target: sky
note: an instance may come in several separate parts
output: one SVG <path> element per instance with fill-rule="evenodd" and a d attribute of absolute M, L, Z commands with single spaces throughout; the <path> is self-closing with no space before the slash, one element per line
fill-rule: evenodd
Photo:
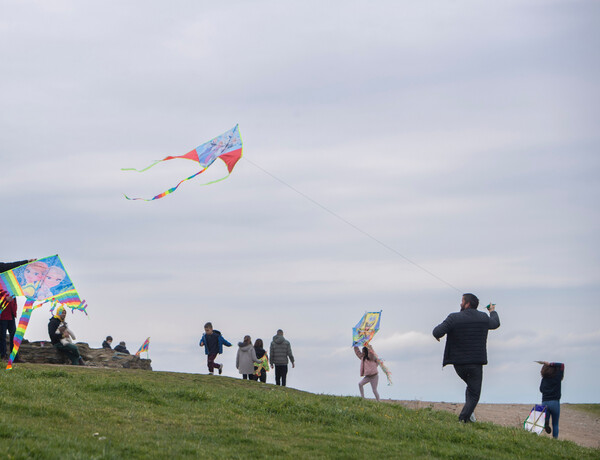
<path fill-rule="evenodd" d="M 89 317 L 76 312 L 67 318 L 79 340 L 97 348 L 108 334 L 135 352 L 149 335 L 153 370 L 206 374 L 206 358 L 198 343 L 207 320 L 233 344 L 220 358 L 226 376 L 240 378 L 235 367 L 236 345 L 247 334 L 268 344 L 279 327 L 291 343 L 297 366 L 288 374 L 288 385 L 308 392 L 358 396 L 359 363 L 350 346 L 352 329 L 365 311 L 382 311 L 381 329 L 371 343 L 392 372 L 393 386 L 380 381 L 381 398 L 461 402 L 465 387 L 450 365 L 442 369 L 444 341 L 437 343 L 430 331 L 459 307 L 462 292 L 474 292 L 484 305 L 494 301 L 502 326 L 489 334 L 482 403 L 534 403 L 540 401 L 538 359 L 566 363 L 562 402 L 599 403 L 600 306 L 599 181 L 600 113 L 600 3 L 593 1 L 302 1 L 170 1 L 91 2 L 0 1 L 0 198 L 2 216 L 0 261 L 8 262 L 59 254 L 81 296 L 87 300 Z M 165 198 L 151 202 L 126 200 L 123 195 L 152 198 L 198 170 L 192 161 L 170 161 L 141 174 L 120 168 L 141 168 L 168 155 L 181 155 L 238 124 L 244 143 L 244 155 L 227 181 L 201 186 L 227 173 L 218 160 L 208 171 Z M 46 341 L 49 312 L 36 309 L 24 338 Z"/>

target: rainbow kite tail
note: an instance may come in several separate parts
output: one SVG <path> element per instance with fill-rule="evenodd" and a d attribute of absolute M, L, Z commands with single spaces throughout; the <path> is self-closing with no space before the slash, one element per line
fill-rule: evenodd
<path fill-rule="evenodd" d="M 23 308 L 19 322 L 16 332 L 14 336 L 13 345 L 13 349 L 9 358 L 6 369 L 12 369 L 12 364 L 18 352 L 21 343 L 28 325 L 33 308 L 33 301 L 28 300 Z"/>

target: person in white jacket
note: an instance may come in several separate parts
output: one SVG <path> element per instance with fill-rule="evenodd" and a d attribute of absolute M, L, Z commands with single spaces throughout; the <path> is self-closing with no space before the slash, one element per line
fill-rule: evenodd
<path fill-rule="evenodd" d="M 248 379 L 254 372 L 254 365 L 259 363 L 250 335 L 245 335 L 243 342 L 238 343 L 239 348 L 238 349 L 236 359 L 236 367 L 242 375 L 244 379 Z"/>

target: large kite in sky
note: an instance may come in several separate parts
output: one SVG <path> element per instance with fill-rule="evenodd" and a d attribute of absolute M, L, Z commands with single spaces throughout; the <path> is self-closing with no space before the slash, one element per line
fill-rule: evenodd
<path fill-rule="evenodd" d="M 26 300 L 13 341 L 13 349 L 8 362 L 7 369 L 11 369 L 13 361 L 18 351 L 30 319 L 33 310 L 43 305 L 50 304 L 54 306 L 60 304 L 73 310 L 80 310 L 87 314 L 87 305 L 80 297 L 64 267 L 59 256 L 55 255 L 49 257 L 38 259 L 2 273 L 0 273 L 0 291 L 4 291 L 0 311 L 6 307 L 10 297 L 25 296 Z"/>
<path fill-rule="evenodd" d="M 129 200 L 141 200 L 150 201 L 162 198 L 172 193 L 184 182 L 194 178 L 205 171 L 218 158 L 222 160 L 227 166 L 228 172 L 227 176 L 201 185 L 207 185 L 224 180 L 230 175 L 239 159 L 242 157 L 242 143 L 239 131 L 238 124 L 235 127 L 219 136 L 197 147 L 184 155 L 174 156 L 168 156 L 162 159 L 156 161 L 147 167 L 139 170 L 134 168 L 122 168 L 122 170 L 127 170 L 143 172 L 161 162 L 174 159 L 185 159 L 198 162 L 200 167 L 200 171 L 182 180 L 174 187 L 150 199 L 138 198 L 129 198 L 126 194 L 125 197 Z"/>

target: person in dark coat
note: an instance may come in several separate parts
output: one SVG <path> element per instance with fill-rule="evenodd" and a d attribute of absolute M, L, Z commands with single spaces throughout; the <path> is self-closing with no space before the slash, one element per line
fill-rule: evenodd
<path fill-rule="evenodd" d="M 116 346 L 115 346 L 114 350 L 120 353 L 129 354 L 130 354 L 126 347 L 126 343 L 123 341 L 122 341 Z"/>
<path fill-rule="evenodd" d="M 433 329 L 433 335 L 439 342 L 441 337 L 447 336 L 443 360 L 443 365 L 452 364 L 457 374 L 467 385 L 465 397 L 465 404 L 459 416 L 459 421 L 464 422 L 475 421 L 473 413 L 480 397 L 483 374 L 483 365 L 487 365 L 487 342 L 488 330 L 497 329 L 500 325 L 499 317 L 492 303 L 489 307 L 489 316 L 483 312 L 477 311 L 479 300 L 474 294 L 463 294 L 460 312 L 451 314 L 440 324 Z"/>
<path fill-rule="evenodd" d="M 267 374 L 266 373 L 267 371 L 261 365 L 260 372 L 258 375 L 256 373 L 259 368 L 256 364 L 254 368 L 255 373 L 250 376 L 250 379 L 256 381 L 261 381 L 262 383 L 266 383 Z M 262 339 L 258 338 L 255 342 L 254 347 L 257 359 L 259 360 L 265 356 L 266 354 L 263 343 Z"/>
<path fill-rule="evenodd" d="M 112 349 L 112 346 L 111 346 L 113 339 L 111 336 L 107 336 L 105 340 L 102 344 L 102 348 L 107 349 Z"/>
<path fill-rule="evenodd" d="M 69 344 L 65 345 L 60 342 L 63 337 L 63 333 L 67 325 L 65 321 L 67 311 L 62 305 L 57 308 L 54 316 L 49 320 L 48 329 L 50 340 L 56 350 L 68 356 L 73 365 L 86 365 L 80 355 L 77 345 L 73 344 Z"/>
<path fill-rule="evenodd" d="M 543 361 L 536 361 L 542 365 L 541 372 L 542 379 L 540 385 L 540 391 L 542 394 L 542 405 L 546 406 L 547 412 L 545 423 L 545 431 L 552 434 L 553 438 L 558 438 L 559 430 L 560 405 L 562 380 L 563 380 L 565 367 L 563 363 L 551 363 Z M 550 427 L 550 418 L 552 418 L 552 430 Z"/>
<path fill-rule="evenodd" d="M 288 369 L 288 358 L 291 363 L 293 369 L 295 366 L 295 361 L 289 341 L 284 338 L 283 330 L 278 329 L 276 335 L 274 336 L 270 346 L 270 352 L 269 356 L 271 368 L 275 367 L 275 375 L 276 385 L 286 386 L 286 381 Z"/>

